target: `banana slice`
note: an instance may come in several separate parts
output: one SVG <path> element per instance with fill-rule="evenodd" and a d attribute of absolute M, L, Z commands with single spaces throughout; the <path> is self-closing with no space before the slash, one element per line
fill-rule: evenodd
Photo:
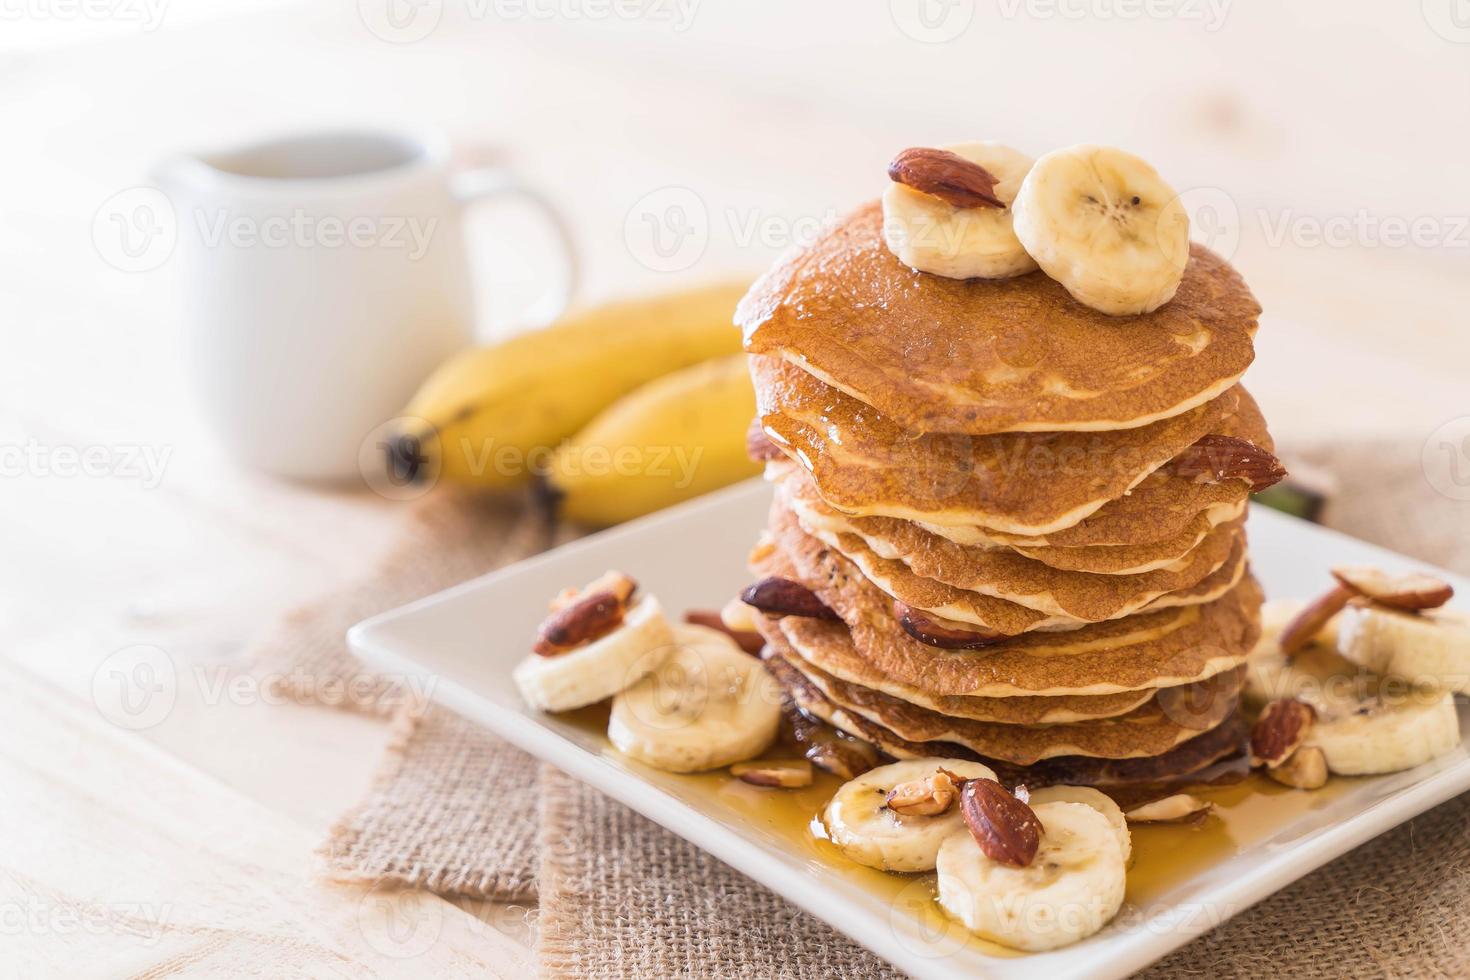
<path fill-rule="evenodd" d="M 609 740 L 623 753 L 656 768 L 674 772 L 692 772 L 720 768 L 761 755 L 776 739 L 781 717 L 781 689 L 758 659 L 741 651 L 726 634 L 705 626 L 675 625 L 671 650 L 639 681 L 614 697 L 608 729 Z"/>
<path fill-rule="evenodd" d="M 884 234 L 888 248 L 905 264 L 920 271 L 957 279 L 979 278 L 996 279 L 1015 277 L 1036 270 L 1037 263 L 1022 246 L 1013 229 L 1011 208 L 962 208 L 894 181 L 883 194 Z M 1001 202 L 1011 203 L 1033 162 L 1030 156 L 995 142 L 967 142 L 940 147 L 986 169 L 996 180 L 994 194 Z"/>
<path fill-rule="evenodd" d="M 1047 275 L 1061 283 L 1077 301 L 1109 315 L 1143 314 L 1156 309 L 1174 297 L 1189 256 L 1189 218 L 1175 191 L 1144 160 L 1115 148 L 1083 144 L 1054 151 L 1039 158 L 1026 177 L 1012 205 L 1015 235 Z"/>
<path fill-rule="evenodd" d="M 1123 856 L 1125 867 L 1131 860 L 1131 834 L 1125 814 L 1113 799 L 1095 788 L 1082 786 L 1053 785 L 1029 792 L 1029 803 L 1033 808 L 1045 803 L 1059 802 L 1080 803 L 1093 807 L 1107 818 L 1117 837 Z"/>
<path fill-rule="evenodd" d="M 611 697 L 657 668 L 673 650 L 674 633 L 657 598 L 646 596 L 633 603 L 628 610 L 621 625 L 602 637 L 570 651 L 549 656 L 530 655 L 513 670 L 513 678 L 526 702 L 538 710 L 557 712 L 583 707 Z"/>
<path fill-rule="evenodd" d="M 966 831 L 957 801 L 942 813 L 930 816 L 901 815 L 886 806 L 887 794 L 899 785 L 926 779 L 942 768 L 966 778 L 997 778 L 991 769 L 976 762 L 932 757 L 901 761 L 875 768 L 842 785 L 822 813 L 829 839 L 852 861 L 881 870 L 901 872 L 933 871 L 940 845 L 955 831 Z"/>
<path fill-rule="evenodd" d="M 1279 605 L 1263 614 L 1263 636 L 1249 656 L 1244 698 L 1258 707 L 1279 698 L 1296 698 L 1310 705 L 1317 714 L 1302 745 L 1322 749 L 1330 772 L 1342 775 L 1380 774 L 1411 768 L 1454 750 L 1461 744 L 1457 713 L 1451 692 L 1423 689 L 1400 678 L 1383 677 L 1366 671 L 1320 640 L 1287 659 L 1276 642 L 1286 606 Z"/>
<path fill-rule="evenodd" d="M 1116 914 L 1125 896 L 1126 866 L 1111 821 L 1098 810 L 1084 803 L 1055 801 L 1032 806 L 1043 828 L 1037 853 L 1029 865 L 1017 868 L 994 861 L 984 854 L 967 829 L 954 834 L 942 842 L 937 859 L 939 904 L 978 936 L 1013 948 L 1030 951 L 1055 949 L 1096 933 Z"/>
<path fill-rule="evenodd" d="M 1376 673 L 1401 677 L 1416 684 L 1470 695 L 1470 616 L 1457 610 L 1432 609 L 1414 613 L 1395 610 L 1379 605 L 1352 603 L 1340 615 L 1338 649 L 1345 658 Z"/>

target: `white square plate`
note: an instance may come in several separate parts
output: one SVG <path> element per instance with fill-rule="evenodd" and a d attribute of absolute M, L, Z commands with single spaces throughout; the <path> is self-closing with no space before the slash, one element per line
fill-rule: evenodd
<path fill-rule="evenodd" d="M 790 836 L 750 819 L 749 811 L 725 805 L 697 779 L 654 771 L 622 758 L 587 729 L 525 708 L 510 678 L 511 667 L 524 656 L 550 596 L 569 584 L 588 581 L 611 566 L 628 571 L 674 615 L 691 608 L 716 609 L 749 581 L 744 559 L 767 515 L 770 488 L 757 480 L 585 539 L 360 623 L 348 635 L 353 651 L 375 668 L 413 678 L 432 692 L 434 699 L 640 812 L 818 916 L 910 974 L 925 977 L 1115 977 L 1127 975 L 1353 847 L 1470 787 L 1470 756 L 1465 748 L 1417 769 L 1382 777 L 1333 781 L 1345 785 L 1253 844 L 1152 896 L 1148 906 L 1084 942 L 1055 952 L 1012 958 L 991 957 L 972 945 L 942 947 L 918 917 L 896 913 L 891 899 L 792 846 Z M 1379 548 L 1257 506 L 1249 523 L 1253 569 L 1270 597 L 1308 597 L 1323 591 L 1328 565 L 1356 562 L 1396 569 L 1425 567 Z M 1442 572 L 1466 596 L 1470 582 Z"/>

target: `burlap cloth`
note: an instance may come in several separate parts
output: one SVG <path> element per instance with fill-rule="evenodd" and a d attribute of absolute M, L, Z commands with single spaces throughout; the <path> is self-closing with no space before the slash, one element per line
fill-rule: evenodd
<path fill-rule="evenodd" d="M 537 767 L 525 756 L 442 709 L 425 708 L 393 685 L 365 675 L 340 638 L 356 620 L 506 563 L 571 535 L 553 527 L 530 498 L 479 503 L 445 495 L 421 504 L 410 539 L 364 582 L 291 617 L 259 651 L 275 689 L 301 699 L 394 715 L 395 741 L 367 798 L 341 818 L 320 850 L 330 876 L 346 880 L 387 880 L 452 894 L 520 901 L 539 893 L 538 958 L 544 975 L 559 977 L 876 977 L 896 974 L 871 954 L 686 842 L 554 769 Z M 1142 977 L 1470 977 L 1470 799 L 1469 795 L 1450 801 L 1365 845 L 1251 908 L 1143 972 Z M 1287 453 L 1331 473 L 1336 487 L 1324 523 L 1436 564 L 1470 572 L 1470 505 L 1435 494 L 1420 471 L 1417 445 L 1369 443 Z M 535 779 L 542 811 L 504 807 L 507 792 L 523 799 Z"/>

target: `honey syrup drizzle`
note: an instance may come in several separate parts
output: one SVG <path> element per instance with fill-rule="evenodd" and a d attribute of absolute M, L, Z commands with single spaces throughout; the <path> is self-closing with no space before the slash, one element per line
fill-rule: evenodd
<path fill-rule="evenodd" d="M 909 940 L 925 955 L 940 957 L 967 947 L 991 956 L 1014 957 L 1026 954 L 977 937 L 945 913 L 935 901 L 935 875 L 880 872 L 849 860 L 826 837 L 819 814 L 844 780 L 817 769 L 811 786 L 794 789 L 763 788 L 742 782 L 723 770 L 675 776 L 678 797 L 697 809 L 751 829 L 765 843 L 786 848 L 803 859 L 814 862 L 884 902 L 896 918 L 912 917 Z M 1325 806 L 1341 792 L 1347 782 L 1337 777 L 1321 790 L 1305 791 L 1284 787 L 1257 773 L 1228 786 L 1189 790 L 1192 794 L 1214 803 L 1213 812 L 1198 824 L 1131 824 L 1133 858 L 1128 870 L 1125 903 L 1118 919 L 1136 922 L 1162 910 L 1163 897 L 1190 878 L 1262 842 L 1303 814 Z M 579 741 L 594 751 L 623 758 L 606 738 L 608 703 L 554 716 L 578 731 Z M 1223 920 L 1231 910 L 1202 910 L 1219 916 L 1211 925 Z"/>

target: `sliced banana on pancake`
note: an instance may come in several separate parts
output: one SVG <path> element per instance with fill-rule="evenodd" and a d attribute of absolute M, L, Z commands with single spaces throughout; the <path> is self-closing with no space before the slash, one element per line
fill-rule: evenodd
<path fill-rule="evenodd" d="M 614 695 L 658 667 L 673 650 L 675 635 L 657 598 L 646 596 L 631 604 L 620 624 L 604 635 L 582 646 L 547 656 L 532 654 L 514 668 L 513 678 L 523 698 L 535 709 L 553 712 L 566 711 L 596 703 Z"/>
<path fill-rule="evenodd" d="M 1458 610 L 1432 609 L 1416 612 L 1394 610 L 1381 605 L 1351 603 L 1338 616 L 1338 648 L 1345 658 L 1374 672 L 1402 677 L 1416 684 L 1470 695 L 1470 616 Z"/>
<path fill-rule="evenodd" d="M 1125 866 L 1131 859 L 1131 833 L 1124 813 L 1116 801 L 1099 790 L 1085 786 L 1053 785 L 1030 791 L 1028 803 L 1034 808 L 1043 804 L 1056 802 L 1079 803 L 1093 807 L 1106 817 L 1113 829 L 1122 850 Z"/>
<path fill-rule="evenodd" d="M 1034 271 L 1038 265 L 1022 246 L 1013 229 L 1010 207 L 959 206 L 895 179 L 883 194 L 883 234 L 888 248 L 902 263 L 920 271 L 955 279 L 1005 279 Z M 1007 205 L 1013 200 L 1033 162 L 1030 156 L 996 142 L 964 142 L 939 148 L 985 170 L 993 180 L 993 199 Z"/>
<path fill-rule="evenodd" d="M 956 831 L 966 833 L 956 794 L 939 813 L 905 812 L 889 806 L 890 795 L 896 788 L 924 783 L 943 769 L 962 778 L 996 778 L 992 769 L 979 763 L 965 760 L 930 757 L 902 761 L 875 768 L 842 785 L 823 811 L 822 817 L 829 839 L 852 861 L 881 870 L 901 872 L 933 871 L 940 845 Z"/>
<path fill-rule="evenodd" d="M 614 697 L 608 729 L 608 738 L 622 753 L 654 767 L 676 773 L 715 769 L 759 756 L 776 738 L 781 718 L 781 689 L 759 660 L 741 651 L 727 635 L 711 628 L 691 625 L 675 625 L 672 650 L 641 680 Z"/>
<path fill-rule="evenodd" d="M 1036 951 L 1055 949 L 1097 933 L 1121 908 L 1126 884 L 1126 862 L 1113 825 L 1105 814 L 1085 803 L 1056 801 L 1032 806 L 1042 828 L 1038 850 L 1028 865 L 1016 867 L 988 858 L 967 829 L 945 839 L 937 855 L 938 903 L 980 937 L 1017 949 Z"/>
<path fill-rule="evenodd" d="M 1049 277 L 1060 283 L 1077 301 L 1109 315 L 1144 314 L 1159 308 L 1175 296 L 1189 258 L 1189 218 L 1175 191 L 1144 160 L 1116 148 L 1082 144 L 1050 152 L 1035 162 L 1012 205 L 1016 236 Z"/>
<path fill-rule="evenodd" d="M 1458 718 L 1452 693 L 1419 687 L 1401 678 L 1385 677 L 1365 671 L 1319 639 L 1288 659 L 1280 649 L 1278 638 L 1283 619 L 1300 604 L 1270 603 L 1265 617 L 1266 631 L 1247 659 L 1246 699 L 1259 707 L 1284 698 L 1294 698 L 1308 705 L 1315 714 L 1300 744 L 1323 751 L 1329 771 L 1342 775 L 1380 774 L 1411 768 L 1455 750 L 1460 744 Z"/>

